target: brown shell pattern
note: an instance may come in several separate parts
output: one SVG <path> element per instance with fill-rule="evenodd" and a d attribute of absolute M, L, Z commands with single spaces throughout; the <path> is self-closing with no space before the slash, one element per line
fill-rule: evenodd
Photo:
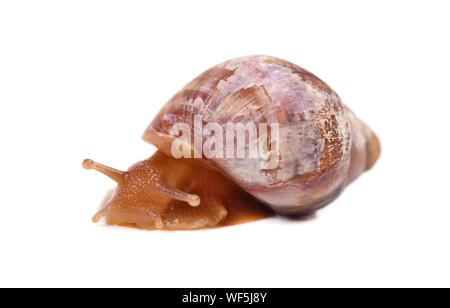
<path fill-rule="evenodd" d="M 339 96 L 325 83 L 309 72 L 289 62 L 269 56 L 246 56 L 227 61 L 208 70 L 189 83 L 169 100 L 146 130 L 143 137 L 148 142 L 152 143 L 167 155 L 171 155 L 170 148 L 175 137 L 170 132 L 174 124 L 180 122 L 188 124 L 192 129 L 192 136 L 194 136 L 194 115 L 202 115 L 203 125 L 210 123 L 219 123 L 225 132 L 227 123 L 279 123 L 279 165 L 274 169 L 267 170 L 260 167 L 262 158 L 251 159 L 245 158 L 202 158 L 203 162 L 218 169 L 246 191 L 281 214 L 293 214 L 304 213 L 324 205 L 334 199 L 348 183 L 373 164 L 378 157 L 380 150 L 378 139 L 366 125 L 357 119 L 349 109 L 341 103 Z"/>

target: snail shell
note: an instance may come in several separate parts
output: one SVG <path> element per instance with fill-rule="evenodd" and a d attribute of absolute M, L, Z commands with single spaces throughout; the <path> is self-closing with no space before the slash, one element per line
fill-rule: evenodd
<path fill-rule="evenodd" d="M 343 104 L 337 94 L 325 83 L 309 72 L 289 62 L 269 56 L 246 56 L 227 61 L 208 70 L 189 83 L 169 100 L 145 131 L 142 139 L 153 144 L 166 155 L 171 156 L 171 145 L 178 136 L 171 133 L 172 127 L 177 123 L 187 123 L 192 129 L 192 137 L 195 133 L 194 128 L 194 116 L 202 115 L 203 124 L 218 123 L 225 129 L 226 123 L 279 123 L 279 159 L 277 167 L 269 170 L 261 168 L 264 158 L 249 159 L 235 158 L 200 158 L 201 162 L 220 171 L 244 190 L 280 214 L 295 215 L 311 211 L 328 203 L 337 197 L 345 186 L 374 164 L 380 153 L 380 144 L 376 135 Z"/>

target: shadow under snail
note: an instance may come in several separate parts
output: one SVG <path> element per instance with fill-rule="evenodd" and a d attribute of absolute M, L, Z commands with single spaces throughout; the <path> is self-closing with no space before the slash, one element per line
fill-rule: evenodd
<path fill-rule="evenodd" d="M 369 127 L 359 120 L 330 87 L 311 73 L 289 62 L 269 56 L 246 56 L 227 61 L 208 70 L 189 83 L 169 100 L 144 132 L 143 139 L 157 147 L 158 151 L 151 157 L 132 166 L 126 171 L 120 171 L 86 159 L 83 163 L 84 169 L 95 169 L 117 182 L 118 186 L 107 197 L 98 213 L 92 218 L 95 223 L 104 217 L 107 224 L 132 226 L 144 229 L 194 229 L 230 225 L 261 219 L 274 214 L 289 216 L 305 215 L 333 201 L 347 185 L 373 166 L 380 154 L 380 141 Z M 195 130 L 195 121 L 199 115 L 202 126 L 214 123 L 225 130 L 226 124 L 251 123 L 277 123 L 277 163 L 274 168 L 264 169 L 262 163 L 268 157 L 226 157 L 222 155 L 207 157 L 202 151 L 208 141 Z M 173 130 L 177 123 L 187 124 L 191 129 L 191 137 L 201 139 L 193 145 L 181 143 L 180 149 L 186 150 L 194 158 L 174 157 L 173 152 L 174 141 L 180 140 L 180 133 Z M 215 144 L 210 149 L 226 150 Z M 270 150 L 273 144 L 270 139 L 266 147 Z M 250 139 L 250 131 L 246 131 L 244 138 Z M 230 140 L 235 141 L 239 136 L 234 135 Z M 264 137 L 259 132 L 256 139 Z M 248 143 L 243 150 L 250 150 Z"/>

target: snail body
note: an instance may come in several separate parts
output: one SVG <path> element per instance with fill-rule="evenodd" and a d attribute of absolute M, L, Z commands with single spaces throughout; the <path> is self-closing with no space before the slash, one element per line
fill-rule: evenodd
<path fill-rule="evenodd" d="M 132 167 L 125 173 L 86 160 L 83 166 L 104 172 L 113 170 L 119 177 L 115 179 L 119 185 L 110 200 L 106 201 L 94 220 L 104 216 L 107 222 L 113 224 L 133 224 L 141 228 L 194 229 L 260 219 L 273 212 L 283 215 L 299 215 L 311 212 L 327 204 L 336 198 L 344 188 L 366 170 L 370 169 L 381 154 L 379 140 L 369 127 L 359 120 L 330 87 L 311 73 L 291 63 L 277 58 L 265 56 L 248 56 L 227 61 L 208 70 L 189 83 L 169 100 L 144 132 L 143 139 L 157 147 L 159 151 L 151 158 Z M 228 157 L 225 152 L 231 148 L 209 147 L 221 155 L 209 156 L 204 150 L 208 141 L 195 129 L 199 125 L 209 125 L 227 132 L 226 140 L 235 142 L 240 137 L 235 135 L 228 138 L 227 127 L 250 123 L 260 126 L 266 123 L 276 123 L 276 139 L 271 134 L 255 131 L 255 143 L 266 145 L 269 155 L 254 157 Z M 181 123 L 190 128 L 188 141 L 195 139 L 201 141 L 181 145 L 192 156 L 176 159 L 173 154 L 174 143 L 180 139 L 179 131 L 172 129 Z M 244 153 L 249 154 L 252 146 L 250 138 L 252 130 L 244 130 L 244 138 L 249 141 L 244 147 Z M 267 160 L 272 161 L 276 153 L 276 162 L 267 169 Z M 135 184 L 128 183 L 127 179 L 138 178 Z M 270 133 L 275 130 L 271 125 Z"/>

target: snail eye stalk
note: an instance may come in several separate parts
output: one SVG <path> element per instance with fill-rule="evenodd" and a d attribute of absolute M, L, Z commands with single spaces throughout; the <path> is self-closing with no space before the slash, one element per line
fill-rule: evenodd
<path fill-rule="evenodd" d="M 165 195 L 174 199 L 182 201 L 187 202 L 190 206 L 195 207 L 199 206 L 201 202 L 201 198 L 197 195 L 193 194 L 189 194 L 187 193 L 167 185 L 162 185 L 161 188 L 161 192 L 165 194 Z"/>
<path fill-rule="evenodd" d="M 124 178 L 125 172 L 97 163 L 92 160 L 88 159 L 85 159 L 82 164 L 85 169 L 90 170 L 92 169 L 104 174 L 119 184 L 121 184 L 122 183 Z"/>

